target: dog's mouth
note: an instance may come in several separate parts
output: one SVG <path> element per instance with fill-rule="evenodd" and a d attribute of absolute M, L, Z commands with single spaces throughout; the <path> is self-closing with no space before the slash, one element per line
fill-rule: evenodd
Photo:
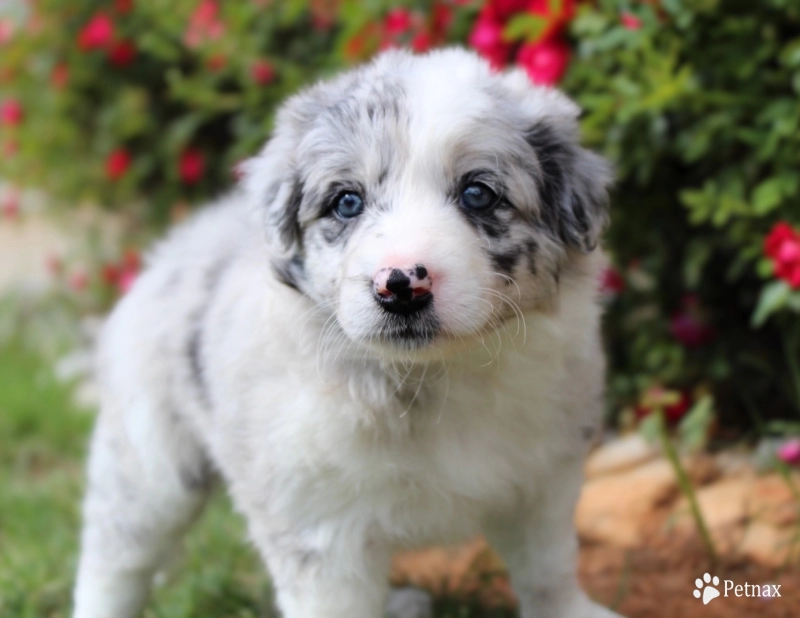
<path fill-rule="evenodd" d="M 388 314 L 383 317 L 381 323 L 377 328 L 375 333 L 371 338 L 373 342 L 405 349 L 418 349 L 432 344 L 441 333 L 441 323 L 433 311 L 426 310 L 409 315 L 395 314 Z"/>

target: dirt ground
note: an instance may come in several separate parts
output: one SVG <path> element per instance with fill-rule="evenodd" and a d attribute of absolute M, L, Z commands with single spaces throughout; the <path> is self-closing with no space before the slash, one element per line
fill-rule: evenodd
<path fill-rule="evenodd" d="M 581 549 L 580 576 L 583 584 L 592 597 L 631 618 L 800 618 L 800 568 L 777 570 L 754 565 L 748 562 L 726 563 L 712 569 L 702 548 L 696 545 L 666 546 L 658 548 L 648 548 L 628 551 L 604 546 L 585 546 Z M 734 584 L 780 584 L 780 598 L 735 598 L 732 591 L 727 598 L 720 596 L 705 605 L 693 596 L 695 580 L 707 572 L 720 578 L 720 593 L 725 579 L 733 580 Z"/>

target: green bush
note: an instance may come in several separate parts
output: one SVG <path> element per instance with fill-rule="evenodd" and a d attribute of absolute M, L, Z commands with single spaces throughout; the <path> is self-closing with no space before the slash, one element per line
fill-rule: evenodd
<path fill-rule="evenodd" d="M 407 45 L 419 51 L 447 43 L 469 43 L 499 68 L 517 62 L 535 82 L 560 84 L 584 107 L 584 138 L 614 161 L 618 173 L 608 245 L 617 266 L 604 281 L 609 306 L 608 337 L 611 354 L 611 409 L 646 414 L 653 388 L 666 389 L 679 404 L 670 414 L 680 417 L 701 394 L 712 393 L 725 428 L 767 428 L 769 419 L 796 416 L 800 410 L 800 235 L 792 226 L 800 223 L 800 10 L 797 0 L 650 0 L 646 2 L 554 0 L 313 0 L 218 2 L 211 0 L 118 0 L 100 5 L 89 0 L 39 0 L 33 13 L 0 22 L 0 177 L 40 188 L 71 203 L 85 199 L 115 208 L 136 205 L 156 222 L 222 191 L 233 182 L 236 163 L 254 153 L 269 135 L 275 105 L 303 85 L 367 58 L 388 45 Z M 135 270 L 123 258 L 72 287 L 91 290 L 106 282 L 125 290 Z"/>
<path fill-rule="evenodd" d="M 614 198 L 609 242 L 626 287 L 612 304 L 608 324 L 612 349 L 612 391 L 619 400 L 633 400 L 653 381 L 682 390 L 702 386 L 713 389 L 724 424 L 757 425 L 777 416 L 797 417 L 800 406 L 800 338 L 797 313 L 800 309 L 799 281 L 767 284 L 755 326 L 752 318 L 766 280 L 773 280 L 773 261 L 764 256 L 765 237 L 776 221 L 800 222 L 800 7 L 794 0 L 666 0 L 635 6 L 635 14 L 620 18 L 627 2 L 602 0 L 593 8 L 586 7 L 572 24 L 578 50 L 564 86 L 586 110 L 583 125 L 586 139 L 617 163 L 618 183 Z M 787 267 L 800 275 L 800 257 L 788 256 Z M 787 240 L 786 252 L 800 246 L 796 240 Z M 756 330 L 772 311 L 777 314 Z"/>

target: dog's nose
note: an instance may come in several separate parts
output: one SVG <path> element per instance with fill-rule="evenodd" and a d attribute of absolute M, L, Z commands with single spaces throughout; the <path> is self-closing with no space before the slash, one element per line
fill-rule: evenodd
<path fill-rule="evenodd" d="M 431 280 L 430 276 L 425 266 L 418 264 L 412 267 L 391 267 L 379 269 L 373 280 L 373 288 L 376 299 L 383 309 L 391 313 L 410 314 L 419 311 L 427 306 L 433 299 Z"/>

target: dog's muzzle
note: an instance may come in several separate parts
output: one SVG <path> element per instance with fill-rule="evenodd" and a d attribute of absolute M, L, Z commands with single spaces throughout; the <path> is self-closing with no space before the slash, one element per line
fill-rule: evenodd
<path fill-rule="evenodd" d="M 420 311 L 429 305 L 433 299 L 431 278 L 425 266 L 418 264 L 412 267 L 389 267 L 380 269 L 373 278 L 373 288 L 374 296 L 379 305 L 387 312 L 404 315 L 409 315 Z"/>

